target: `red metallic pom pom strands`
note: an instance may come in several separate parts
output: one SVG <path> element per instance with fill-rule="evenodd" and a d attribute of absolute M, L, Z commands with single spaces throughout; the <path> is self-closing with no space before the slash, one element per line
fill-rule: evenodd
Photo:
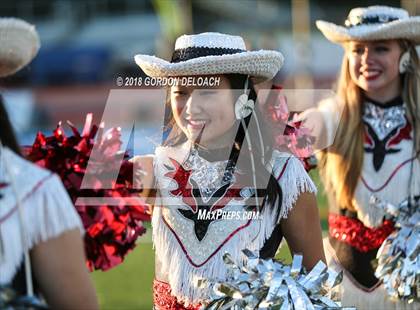
<path fill-rule="evenodd" d="M 303 127 L 301 121 L 293 121 L 293 115 L 289 111 L 286 97 L 279 92 L 283 87 L 274 85 L 272 88 L 274 90 L 264 106 L 264 113 L 273 133 L 275 148 L 280 150 L 284 150 L 293 154 L 301 160 L 306 170 L 308 171 L 315 167 L 313 153 L 313 146 L 315 141 L 315 137 L 311 135 L 311 131 L 307 128 Z"/>
<path fill-rule="evenodd" d="M 393 222 L 389 220 L 385 220 L 382 226 L 375 228 L 371 228 L 364 226 L 362 222 L 357 219 L 353 219 L 342 215 L 334 214 L 329 214 L 328 220 L 329 226 L 329 235 L 338 240 L 346 243 L 360 251 L 365 253 L 371 250 L 378 249 L 384 241 L 394 230 L 394 226 Z"/>
<path fill-rule="evenodd" d="M 133 187 L 133 164 L 128 159 L 128 154 L 124 153 L 121 167 L 116 181 L 112 177 L 112 171 L 118 171 L 121 156 L 120 149 L 122 143 L 120 139 L 121 135 L 119 128 L 113 128 L 104 135 L 103 129 L 92 124 L 92 114 L 88 114 L 82 135 L 72 123 L 67 122 L 72 131 L 73 136 L 66 136 L 60 121 L 52 136 L 47 137 L 39 132 L 32 146 L 23 148 L 27 158 L 39 165 L 52 171 L 59 175 L 74 204 L 78 197 L 102 197 L 120 199 L 117 205 L 82 205 L 78 203 L 75 207 L 83 223 L 86 232 L 85 237 L 85 247 L 87 258 L 87 266 L 91 271 L 99 269 L 105 271 L 121 263 L 124 259 L 125 255 L 135 247 L 137 238 L 145 232 L 142 221 L 150 221 L 149 205 L 134 203 L 127 204 L 125 200 L 134 197 L 138 197 L 139 189 Z M 95 164 L 96 171 L 89 181 L 95 185 L 93 189 L 80 189 L 89 160 Z M 95 158 L 91 157 L 94 143 L 98 144 L 99 155 Z"/>

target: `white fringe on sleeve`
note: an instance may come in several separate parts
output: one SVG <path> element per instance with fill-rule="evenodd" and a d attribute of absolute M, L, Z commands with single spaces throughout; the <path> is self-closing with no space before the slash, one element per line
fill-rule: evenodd
<path fill-rule="evenodd" d="M 305 170 L 303 165 L 299 159 L 288 153 L 274 150 L 273 155 L 268 167 L 269 171 L 273 171 L 273 174 L 276 178 L 281 186 L 283 199 L 282 200 L 282 205 L 279 214 L 278 222 L 283 218 L 287 218 L 288 213 L 292 209 L 300 194 L 305 192 L 316 193 L 317 190 L 315 185 Z"/>
<path fill-rule="evenodd" d="M 67 231 L 77 228 L 83 233 L 83 228 L 82 223 L 71 201 L 58 176 L 50 174 L 39 181 L 30 193 L 22 199 L 21 204 L 24 225 L 29 249 L 40 243 L 56 237 Z M 13 278 L 23 260 L 24 250 L 22 246 L 19 217 L 17 207 L 14 206 L 0 224 L 0 237 L 3 244 L 3 257 L 0 261 L 0 284 L 4 284 L 10 282 Z"/>

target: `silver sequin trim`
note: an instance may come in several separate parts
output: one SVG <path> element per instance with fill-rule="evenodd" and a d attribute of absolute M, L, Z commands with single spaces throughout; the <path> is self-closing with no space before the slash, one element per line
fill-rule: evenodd
<path fill-rule="evenodd" d="M 363 120 L 370 125 L 375 132 L 379 139 L 382 140 L 391 132 L 396 128 L 400 127 L 404 127 L 406 125 L 405 110 L 405 104 L 391 107 L 383 108 L 369 102 L 365 102 Z"/>
<path fill-rule="evenodd" d="M 233 174 L 233 169 L 230 169 L 227 173 L 225 177 L 224 173 L 228 160 L 214 162 L 210 162 L 203 158 L 199 155 L 197 150 L 192 149 L 189 156 L 184 164 L 185 168 L 193 170 L 191 177 L 198 185 L 204 202 L 208 202 L 214 193 L 222 186 L 230 182 L 236 182 Z"/>

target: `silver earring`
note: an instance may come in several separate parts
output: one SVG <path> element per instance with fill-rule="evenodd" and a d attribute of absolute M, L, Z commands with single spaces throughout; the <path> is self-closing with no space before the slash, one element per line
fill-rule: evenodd
<path fill-rule="evenodd" d="M 405 51 L 400 58 L 399 67 L 399 72 L 402 74 L 406 72 L 410 62 L 410 55 L 409 51 Z"/>

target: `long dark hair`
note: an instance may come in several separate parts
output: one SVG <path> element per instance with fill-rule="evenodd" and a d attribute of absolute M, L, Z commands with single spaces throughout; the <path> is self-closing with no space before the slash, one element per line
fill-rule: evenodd
<path fill-rule="evenodd" d="M 253 187 L 252 182 L 251 155 L 248 151 L 248 143 L 246 137 L 244 125 L 248 128 L 256 128 L 258 118 L 264 147 L 264 157 L 267 163 L 271 158 L 273 149 L 273 139 L 271 135 L 266 133 L 268 129 L 264 125 L 263 117 L 257 105 L 251 114 L 244 119 L 244 122 L 239 122 L 237 131 L 229 157 L 229 161 L 233 162 L 234 167 L 239 169 L 245 176 L 245 182 Z M 248 130 L 250 141 L 252 145 L 255 167 L 257 184 L 264 184 L 264 188 L 257 188 L 257 195 L 263 198 L 262 203 L 258 206 L 258 210 L 263 211 L 265 205 L 267 204 L 274 208 L 278 204 L 276 217 L 278 217 L 282 201 L 282 190 L 278 182 L 271 172 L 267 170 L 261 160 L 263 152 L 260 141 L 260 137 L 255 130 Z M 176 123 L 173 115 L 170 100 L 170 95 L 168 94 L 166 102 L 165 115 L 165 134 L 163 141 L 163 146 L 176 146 L 186 141 L 187 137 L 185 135 Z M 243 90 L 248 76 L 240 74 L 228 74 L 224 76 L 228 79 L 232 90 Z M 249 93 L 248 98 L 256 102 L 257 96 L 253 83 L 250 79 L 248 83 Z M 245 160 L 237 162 L 241 149 L 243 151 Z M 247 203 L 248 207 L 252 208 L 256 207 Z M 252 198 L 247 200 L 253 201 Z"/>
<path fill-rule="evenodd" d="M 16 153 L 21 154 L 20 148 L 18 143 L 12 126 L 9 118 L 3 101 L 3 98 L 0 94 L 0 140 L 4 147 L 5 146 L 6 146 Z"/>

